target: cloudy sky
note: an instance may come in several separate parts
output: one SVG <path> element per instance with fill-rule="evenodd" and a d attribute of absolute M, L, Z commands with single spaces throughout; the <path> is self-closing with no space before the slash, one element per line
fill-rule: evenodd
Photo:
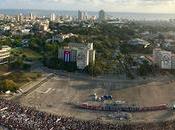
<path fill-rule="evenodd" d="M 63 10 L 76 10 L 80 9 L 87 10 L 96 11 L 102 9 L 107 10 L 105 11 L 124 12 L 137 12 L 156 13 L 175 13 L 175 0 L 0 0 L 0 9 L 25 9 L 44 9 Z"/>

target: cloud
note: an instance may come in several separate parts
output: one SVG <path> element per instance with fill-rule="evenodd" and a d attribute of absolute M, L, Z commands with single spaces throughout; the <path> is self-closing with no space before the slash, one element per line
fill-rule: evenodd
<path fill-rule="evenodd" d="M 80 9 L 87 10 L 98 10 L 103 9 L 107 11 L 111 11 L 130 12 L 157 12 L 170 13 L 174 13 L 175 11 L 175 0 L 0 0 L 0 8 L 22 8 L 41 9 L 45 9 L 64 10 L 76 10 Z"/>

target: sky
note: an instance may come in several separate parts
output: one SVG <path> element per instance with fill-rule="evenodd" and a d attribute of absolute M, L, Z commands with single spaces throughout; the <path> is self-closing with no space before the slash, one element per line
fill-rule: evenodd
<path fill-rule="evenodd" d="M 125 12 L 150 13 L 175 13 L 175 0 L 0 0 L 0 9 L 40 9 L 59 10 L 78 10 L 97 11 L 103 8 L 105 11 L 114 12 Z"/>

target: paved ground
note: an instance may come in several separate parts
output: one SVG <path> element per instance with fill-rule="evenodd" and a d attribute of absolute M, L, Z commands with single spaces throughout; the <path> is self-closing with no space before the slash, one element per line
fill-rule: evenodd
<path fill-rule="evenodd" d="M 93 119 L 97 117 L 96 115 L 88 114 L 92 112 L 84 112 L 81 110 L 80 110 L 73 108 L 72 107 L 71 103 L 78 103 L 83 102 L 87 100 L 86 98 L 88 97 L 90 93 L 93 93 L 93 88 L 92 90 L 90 89 L 85 90 L 82 88 L 81 90 L 80 86 L 82 86 L 87 87 L 85 86 L 89 84 L 88 83 L 84 81 L 69 81 L 69 79 L 64 78 L 60 78 L 56 76 L 40 87 L 21 100 L 22 104 L 23 104 L 36 107 L 39 109 L 53 113 L 57 113 L 61 115 L 71 116 L 75 116 L 79 118 L 83 117 L 83 119 Z"/>
<path fill-rule="evenodd" d="M 112 113 L 108 112 L 97 112 L 82 110 L 73 107 L 71 103 L 80 103 L 85 102 L 90 100 L 89 94 L 97 93 L 97 95 L 101 96 L 105 94 L 112 94 L 115 100 L 123 100 L 130 103 L 148 106 L 153 105 L 157 105 L 167 103 L 171 103 L 175 101 L 175 83 L 172 79 L 172 76 L 168 81 L 168 78 L 162 78 L 159 82 L 156 77 L 152 82 L 147 83 L 147 82 L 124 81 L 113 80 L 105 81 L 96 79 L 92 80 L 90 78 L 86 79 L 75 77 L 68 75 L 67 76 L 63 75 L 57 75 L 27 95 L 21 98 L 20 101 L 23 105 L 31 106 L 35 107 L 40 110 L 60 115 L 71 116 L 81 119 L 85 119 L 89 120 L 96 119 L 100 119 L 104 121 L 116 121 L 106 117 Z M 140 121 L 165 120 L 174 118 L 174 113 L 172 112 L 162 111 L 164 112 L 156 112 L 140 113 L 132 114 L 132 121 Z"/>

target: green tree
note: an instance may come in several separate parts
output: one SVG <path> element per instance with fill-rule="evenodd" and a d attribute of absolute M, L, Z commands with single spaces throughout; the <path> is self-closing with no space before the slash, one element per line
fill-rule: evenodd
<path fill-rule="evenodd" d="M 143 61 L 143 64 L 141 64 L 138 70 L 139 75 L 144 76 L 145 76 L 153 72 L 153 66 L 149 65 L 150 64 L 146 61 Z"/>
<path fill-rule="evenodd" d="M 1 84 L 1 90 L 5 92 L 6 91 L 10 90 L 10 91 L 14 92 L 19 89 L 19 86 L 12 80 L 5 79 L 7 80 L 3 80 Z"/>

